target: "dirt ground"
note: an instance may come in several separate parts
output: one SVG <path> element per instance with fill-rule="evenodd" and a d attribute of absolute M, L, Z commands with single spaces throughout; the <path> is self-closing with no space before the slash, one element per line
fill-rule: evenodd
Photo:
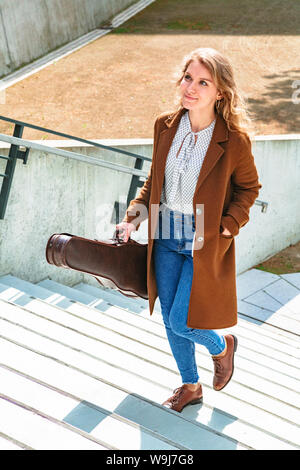
<path fill-rule="evenodd" d="M 285 249 L 281 251 L 274 256 L 269 258 L 268 260 L 253 267 L 259 269 L 267 271 L 276 274 L 283 274 L 300 272 L 300 240 L 297 244 L 291 245 Z"/>
<path fill-rule="evenodd" d="M 0 104 L 0 114 L 20 120 L 88 139 L 125 138 L 151 138 L 153 134 L 153 123 L 157 114 L 174 109 L 174 96 L 173 73 L 178 71 L 183 57 L 196 47 L 213 47 L 227 55 L 234 68 L 238 87 L 248 101 L 249 109 L 255 123 L 256 134 L 271 134 L 298 133 L 300 126 L 300 105 L 293 102 L 293 95 L 300 87 L 299 51 L 300 47 L 299 25 L 300 21 L 300 3 L 293 0 L 206 0 L 158 0 L 113 31 L 12 86 L 5 91 L 5 104 Z M 42 132 L 26 129 L 24 138 L 40 139 L 55 138 Z M 13 127 L 0 120 L 0 132 L 9 133 Z"/>
<path fill-rule="evenodd" d="M 226 54 L 232 63 L 238 88 L 247 100 L 257 135 L 272 134 L 299 133 L 300 125 L 300 101 L 300 75 L 299 59 L 300 41 L 299 31 L 300 17 L 300 3 L 293 0 L 204 0 L 158 0 L 115 30 L 10 87 L 5 92 L 5 102 L 0 105 L 0 114 L 62 132 L 88 139 L 129 138 L 152 138 L 154 119 L 160 112 L 174 110 L 174 73 L 178 72 L 183 58 L 190 51 L 198 47 L 212 47 Z M 260 267 L 300 271 L 299 260 L 300 244 L 284 249 L 285 262 L 280 259 L 282 252 Z M 49 133 L 26 129 L 23 135 L 24 139 L 56 139 Z M 0 120 L 0 133 L 12 134 L 13 126 Z"/>

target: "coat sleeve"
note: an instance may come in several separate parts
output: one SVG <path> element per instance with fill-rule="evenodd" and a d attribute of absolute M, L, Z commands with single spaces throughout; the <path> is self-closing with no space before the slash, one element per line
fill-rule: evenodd
<path fill-rule="evenodd" d="M 140 190 L 138 195 L 135 199 L 131 200 L 123 218 L 122 222 L 132 223 L 136 226 L 136 230 L 138 230 L 142 221 L 146 220 L 148 218 L 149 208 L 149 204 L 151 189 L 153 170 L 154 161 L 158 139 L 159 131 L 159 117 L 155 120 L 154 129 L 154 133 L 153 148 L 151 168 L 150 169 L 146 180 L 143 186 Z"/>
<path fill-rule="evenodd" d="M 251 142 L 249 136 L 244 136 L 240 144 L 240 157 L 231 177 L 233 188 L 233 196 L 226 213 L 221 219 L 221 224 L 223 228 L 227 228 L 234 237 L 239 233 L 240 228 L 246 224 L 249 220 L 249 212 L 257 197 L 262 186 L 258 179 L 258 175 L 251 148 Z"/>

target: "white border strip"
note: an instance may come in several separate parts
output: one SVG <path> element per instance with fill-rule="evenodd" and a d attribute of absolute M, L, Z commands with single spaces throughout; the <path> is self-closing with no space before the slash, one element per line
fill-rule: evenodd
<path fill-rule="evenodd" d="M 133 5 L 122 12 L 115 17 L 111 22 L 113 28 L 117 27 L 121 24 L 125 22 L 140 11 L 147 7 L 148 5 L 152 4 L 156 0 L 140 0 L 139 2 Z"/>
<path fill-rule="evenodd" d="M 125 138 L 123 139 L 93 139 L 93 142 L 101 144 L 107 146 L 115 147 L 136 146 L 153 145 L 153 138 L 131 138 L 127 139 Z M 94 147 L 94 145 L 70 139 L 60 140 L 41 139 L 39 140 L 29 140 L 29 142 L 35 143 L 41 145 L 56 148 L 79 148 Z M 3 134 L 0 134 L 0 150 L 2 149 L 11 148 L 11 143 L 9 143 L 2 141 L 1 136 Z M 151 158 L 151 156 L 148 157 Z"/>

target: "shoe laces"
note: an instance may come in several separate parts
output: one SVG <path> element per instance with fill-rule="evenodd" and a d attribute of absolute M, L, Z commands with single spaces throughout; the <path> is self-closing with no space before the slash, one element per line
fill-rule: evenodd
<path fill-rule="evenodd" d="M 214 358 L 213 361 L 214 361 L 215 369 L 216 372 L 221 372 L 223 368 L 222 362 L 216 358 Z"/>
<path fill-rule="evenodd" d="M 183 392 L 184 390 L 182 385 L 181 387 L 179 387 L 173 390 L 174 395 L 172 396 L 170 400 L 172 404 L 175 403 L 176 403 L 180 400 L 179 399 Z"/>

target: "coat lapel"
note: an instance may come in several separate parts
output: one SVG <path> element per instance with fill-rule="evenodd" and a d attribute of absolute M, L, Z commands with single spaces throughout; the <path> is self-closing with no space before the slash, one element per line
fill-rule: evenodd
<path fill-rule="evenodd" d="M 195 199 L 197 193 L 206 177 L 207 177 L 214 167 L 219 159 L 224 153 L 224 148 L 218 143 L 228 140 L 228 130 L 227 126 L 223 117 L 218 114 L 215 125 L 211 140 L 206 153 L 200 172 L 195 189 L 194 198 Z"/>
<path fill-rule="evenodd" d="M 161 131 L 158 138 L 157 153 L 157 173 L 158 179 L 159 197 L 160 197 L 163 185 L 164 177 L 165 173 L 165 169 L 168 153 L 177 130 L 181 117 L 187 109 L 183 108 L 176 112 L 172 114 L 164 121 L 166 128 Z"/>
<path fill-rule="evenodd" d="M 168 153 L 177 130 L 182 115 L 188 111 L 184 108 L 181 108 L 180 110 L 168 116 L 168 117 L 164 122 L 167 127 L 160 132 L 157 150 L 158 187 L 160 190 L 159 194 L 161 194 L 164 179 L 165 169 Z M 218 143 L 228 140 L 228 129 L 222 116 L 217 115 L 216 123 L 214 129 L 210 143 L 201 169 L 197 182 L 194 194 L 194 198 L 204 180 L 209 174 L 217 162 L 224 152 L 223 147 Z"/>

